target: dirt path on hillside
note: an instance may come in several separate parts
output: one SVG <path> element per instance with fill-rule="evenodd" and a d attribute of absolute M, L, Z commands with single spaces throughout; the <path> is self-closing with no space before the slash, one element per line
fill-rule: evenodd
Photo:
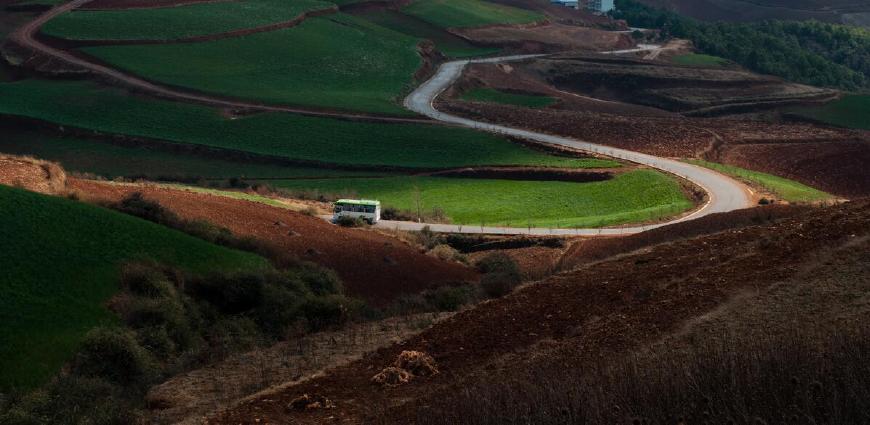
<path fill-rule="evenodd" d="M 267 105 L 262 103 L 233 100 L 176 89 L 154 83 L 134 75 L 97 63 L 64 50 L 52 47 L 40 41 L 36 35 L 41 27 L 53 18 L 87 4 L 93 0 L 73 0 L 50 10 L 14 32 L 9 37 L 9 41 L 35 53 L 25 60 L 24 65 L 51 62 L 58 61 L 89 72 L 112 81 L 165 98 L 187 101 L 225 108 L 270 112 L 287 112 L 301 115 L 356 120 L 361 121 L 395 123 L 432 123 L 426 119 L 391 117 L 360 113 L 344 113 L 286 106 Z"/>
<path fill-rule="evenodd" d="M 236 235 L 253 237 L 272 243 L 303 260 L 311 261 L 335 270 L 341 278 L 349 295 L 360 297 L 378 306 L 384 306 L 399 297 L 439 286 L 477 281 L 478 277 L 473 269 L 456 262 L 445 262 L 422 253 L 417 249 L 389 236 L 367 230 L 342 228 L 315 217 L 281 208 L 244 200 L 151 185 L 120 184 L 70 178 L 69 187 L 78 192 L 83 199 L 95 201 L 118 201 L 135 192 L 141 192 L 146 198 L 155 200 L 185 219 L 206 221 L 226 228 Z"/>

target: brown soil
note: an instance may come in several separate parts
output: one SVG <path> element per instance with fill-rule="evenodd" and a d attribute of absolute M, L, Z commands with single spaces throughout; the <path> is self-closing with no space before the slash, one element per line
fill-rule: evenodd
<path fill-rule="evenodd" d="M 510 257 L 517 265 L 524 281 L 533 281 L 542 279 L 551 275 L 557 270 L 559 262 L 566 248 L 553 248 L 538 246 L 522 248 L 481 251 L 470 254 L 469 258 L 472 264 L 494 252 L 500 252 Z"/>
<path fill-rule="evenodd" d="M 226 228 L 239 236 L 250 236 L 275 244 L 302 259 L 314 262 L 335 270 L 343 280 L 347 293 L 367 300 L 377 305 L 385 305 L 397 297 L 440 286 L 477 280 L 476 271 L 456 263 L 448 263 L 427 255 L 393 238 L 367 230 L 341 228 L 316 217 L 258 203 L 211 195 L 145 185 L 122 185 L 73 178 L 69 186 L 80 191 L 84 199 L 117 201 L 134 192 L 140 192 L 148 198 L 159 202 L 185 219 L 204 220 Z"/>
<path fill-rule="evenodd" d="M 28 157 L 22 157 L 0 154 L 0 184 L 17 187 L 45 194 L 61 194 L 66 188 L 66 175 L 64 171 L 58 164 Z"/>
<path fill-rule="evenodd" d="M 450 313 L 428 313 L 412 316 L 386 319 L 382 321 L 353 325 L 341 330 L 322 332 L 290 339 L 270 347 L 232 356 L 217 363 L 173 377 L 149 390 L 146 399 L 149 410 L 149 423 L 200 424 L 203 418 L 224 406 L 231 405 L 251 394 L 276 386 L 283 386 L 315 377 L 324 370 L 347 363 L 378 347 L 397 342 L 451 315 Z"/>
<path fill-rule="evenodd" d="M 461 29 L 453 29 L 451 32 L 475 44 L 487 46 L 504 46 L 520 52 L 529 53 L 558 52 L 563 51 L 589 51 L 612 50 L 627 48 L 635 45 L 630 35 L 625 33 L 616 33 L 597 29 L 557 23 L 526 27 L 514 26 L 501 26 Z"/>
<path fill-rule="evenodd" d="M 550 1 L 528 0 L 490 0 L 494 3 L 502 4 L 523 9 L 533 10 L 543 13 L 552 21 L 570 24 L 599 27 L 609 29 L 621 30 L 629 28 L 622 21 L 614 21 L 608 17 L 595 15 L 583 9 L 577 10 L 550 4 Z"/>
<path fill-rule="evenodd" d="M 843 247 L 870 235 L 870 200 L 810 211 L 811 212 L 771 223 L 732 230 L 703 237 L 656 246 L 647 252 L 616 258 L 564 273 L 501 298 L 460 313 L 399 345 L 384 348 L 348 366 L 338 368 L 317 379 L 251 400 L 223 414 L 211 423 L 324 423 L 328 421 L 360 423 L 410 423 L 418 407 L 458 392 L 481 377 L 498 377 L 508 381 L 516 372 L 518 363 L 535 363 L 537 352 L 555 347 L 575 361 L 623 352 L 651 343 L 680 330 L 684 324 L 710 312 L 748 289 L 763 290 L 798 275 L 797 264 L 824 264 L 820 253 Z M 381 389 L 369 383 L 373 370 L 378 370 L 405 350 L 426 351 L 438 362 L 440 373 L 432 378 L 420 379 L 396 389 Z M 287 413 L 280 407 L 301 394 L 315 391 L 335 401 L 337 407 L 329 412 Z"/>

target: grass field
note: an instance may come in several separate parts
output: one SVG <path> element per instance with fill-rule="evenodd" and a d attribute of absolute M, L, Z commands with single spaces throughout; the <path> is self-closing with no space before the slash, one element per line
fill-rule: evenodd
<path fill-rule="evenodd" d="M 413 76 L 422 63 L 416 47 L 419 40 L 349 15 L 337 14 L 308 19 L 296 27 L 235 38 L 199 43 L 89 47 L 82 50 L 114 66 L 158 82 L 223 96 L 272 103 L 407 116 L 413 114 L 401 106 L 401 99 L 413 86 Z"/>
<path fill-rule="evenodd" d="M 437 49 L 447 56 L 453 58 L 491 55 L 500 52 L 499 48 L 475 46 L 461 38 L 450 33 L 441 28 L 415 17 L 410 16 L 395 10 L 385 9 L 368 9 L 354 14 L 359 17 L 365 19 L 392 30 L 400 32 L 419 39 L 427 39 L 435 43 Z"/>
<path fill-rule="evenodd" d="M 720 57 L 703 54 L 690 53 L 674 56 L 672 59 L 673 62 L 680 65 L 696 66 L 717 67 L 726 65 L 729 61 Z"/>
<path fill-rule="evenodd" d="M 417 212 L 417 198 L 422 212 L 427 214 L 435 208 L 441 208 L 454 223 L 472 225 L 503 225 L 521 227 L 596 227 L 644 221 L 673 215 L 691 208 L 693 203 L 688 200 L 675 180 L 659 172 L 648 170 L 626 172 L 604 182 L 582 183 L 542 181 L 524 181 L 408 176 L 368 179 L 297 180 L 272 182 L 274 186 L 295 190 L 317 189 L 323 193 L 344 194 L 380 200 L 384 206 Z"/>
<path fill-rule="evenodd" d="M 230 270 L 266 267 L 265 260 L 250 254 L 229 250 L 140 219 L 90 205 L 56 197 L 44 196 L 0 185 L 0 241 L 0 270 L 4 270 L 0 277 L 0 389 L 31 388 L 44 382 L 57 371 L 76 349 L 80 340 L 89 329 L 100 323 L 112 323 L 114 317 L 105 307 L 105 303 L 117 289 L 119 264 L 125 261 L 148 258 L 175 265 L 191 272 L 201 273 L 216 269 Z"/>
<path fill-rule="evenodd" d="M 36 131 L 26 131 L 0 126 L 4 137 L 0 139 L 0 152 L 17 155 L 28 155 L 61 163 L 66 170 L 94 174 L 107 178 L 124 177 L 146 178 L 150 180 L 170 180 L 203 178 L 210 179 L 251 178 L 283 178 L 353 176 L 366 176 L 390 174 L 383 172 L 338 170 L 288 166 L 219 159 L 153 147 L 117 145 L 102 141 L 91 140 L 80 137 L 60 137 Z"/>
<path fill-rule="evenodd" d="M 751 184 L 759 186 L 765 190 L 774 194 L 783 200 L 790 202 L 809 202 L 820 201 L 835 198 L 831 195 L 826 193 L 792 180 L 764 173 L 749 170 L 737 167 L 716 163 L 698 160 L 688 160 L 687 162 L 715 170 L 720 172 L 746 181 Z"/>
<path fill-rule="evenodd" d="M 75 11 L 64 14 L 48 22 L 41 30 L 46 34 L 61 38 L 76 40 L 169 40 L 214 34 L 259 27 L 292 20 L 307 11 L 327 9 L 333 7 L 333 3 L 316 0 L 248 0 L 243 2 L 229 2 L 203 3 L 174 7 L 109 11 Z"/>
<path fill-rule="evenodd" d="M 120 90 L 102 87 L 88 82 L 62 82 L 38 80 L 24 80 L 0 85 L 0 113 L 35 118 L 64 125 L 96 130 L 104 133 L 134 135 L 184 144 L 194 144 L 299 160 L 306 160 L 337 164 L 440 168 L 480 165 L 529 165 L 571 167 L 610 167 L 619 165 L 613 161 L 594 159 L 574 159 L 552 156 L 515 144 L 497 136 L 465 129 L 433 125 L 362 123 L 281 113 L 264 113 L 230 120 L 208 107 L 131 96 Z"/>
<path fill-rule="evenodd" d="M 531 95 L 525 95 L 509 93 L 490 88 L 475 88 L 462 94 L 461 98 L 464 100 L 493 103 L 498 103 L 511 105 L 530 108 L 543 108 L 556 103 L 556 99 L 547 96 Z"/>
<path fill-rule="evenodd" d="M 840 99 L 821 106 L 796 109 L 794 112 L 799 115 L 815 120 L 842 127 L 858 129 L 870 130 L 870 95 L 848 95 Z"/>
<path fill-rule="evenodd" d="M 498 24 L 526 24 L 544 20 L 544 16 L 535 12 L 497 4 L 481 0 L 416 0 L 401 10 L 404 12 L 442 28 L 453 28 L 474 27 Z"/>

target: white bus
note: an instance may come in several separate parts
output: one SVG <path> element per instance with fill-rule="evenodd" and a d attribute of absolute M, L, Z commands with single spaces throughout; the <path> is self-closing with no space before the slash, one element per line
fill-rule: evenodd
<path fill-rule="evenodd" d="M 379 201 L 375 200 L 363 200 L 341 199 L 334 203 L 334 211 L 333 222 L 337 222 L 342 217 L 346 217 L 359 218 L 371 224 L 377 223 L 380 219 L 381 210 Z"/>

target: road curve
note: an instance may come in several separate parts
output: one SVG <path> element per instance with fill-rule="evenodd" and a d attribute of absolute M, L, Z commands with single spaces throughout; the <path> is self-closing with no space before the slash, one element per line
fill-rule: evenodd
<path fill-rule="evenodd" d="M 64 50 L 55 48 L 43 43 L 36 38 L 36 34 L 44 24 L 58 16 L 88 3 L 93 0 L 75 0 L 52 8 L 9 35 L 9 39 L 24 47 L 62 61 L 85 69 L 93 73 L 119 82 L 127 86 L 148 92 L 163 97 L 221 107 L 271 112 L 287 112 L 302 115 L 368 121 L 395 123 L 432 123 L 428 120 L 413 118 L 388 117 L 364 114 L 319 111 L 286 106 L 268 105 L 260 103 L 231 100 L 180 90 L 150 82 L 134 75 L 78 57 Z"/>
<path fill-rule="evenodd" d="M 748 188 L 740 182 L 712 170 L 678 161 L 574 139 L 472 120 L 440 112 L 433 105 L 434 100 L 455 81 L 459 78 L 465 66 L 471 63 L 492 63 L 522 60 L 540 55 L 519 55 L 483 59 L 461 60 L 444 63 L 432 78 L 420 86 L 406 98 L 404 104 L 408 109 L 442 122 L 543 143 L 568 147 L 645 165 L 689 180 L 707 192 L 708 202 L 692 213 L 668 222 L 641 226 L 597 229 L 565 229 L 490 227 L 466 225 L 453 225 L 382 221 L 378 226 L 403 230 L 419 230 L 428 225 L 432 231 L 443 232 L 530 235 L 576 235 L 587 236 L 624 235 L 638 233 L 654 228 L 699 218 L 711 214 L 731 211 L 752 206 Z"/>

